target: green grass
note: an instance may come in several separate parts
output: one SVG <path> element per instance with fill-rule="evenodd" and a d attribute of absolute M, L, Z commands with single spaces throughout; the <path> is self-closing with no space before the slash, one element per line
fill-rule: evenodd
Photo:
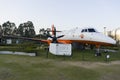
<path fill-rule="evenodd" d="M 108 54 L 103 52 L 102 50 L 101 54 L 102 52 L 102 56 L 96 57 L 95 56 L 95 50 L 73 50 L 72 55 L 71 57 L 63 56 L 57 56 L 53 55 L 50 53 L 48 53 L 48 58 L 51 59 L 65 60 L 76 61 L 92 61 L 95 62 L 93 61 L 105 62 L 106 60 L 106 54 Z M 43 57 L 41 58 L 46 58 L 47 56 L 47 51 L 46 51 L 42 48 L 37 45 L 33 44 L 35 45 L 29 44 L 20 44 L 22 45 L 17 45 L 9 46 L 11 45 L 7 46 L 0 46 L 0 50 L 3 51 L 1 50 L 5 51 L 3 50 L 10 51 L 16 51 L 31 52 L 36 52 L 38 56 Z M 117 47 L 117 52 L 116 53 L 108 52 L 110 56 L 109 62 L 110 61 L 120 60 L 120 48 L 119 50 L 120 47 Z"/>
<path fill-rule="evenodd" d="M 109 79 L 109 77 L 116 78 L 116 79 L 114 80 L 119 80 L 120 68 L 119 70 L 120 64 L 114 64 L 106 63 L 102 65 L 97 65 L 97 63 L 89 62 L 87 61 L 83 62 L 77 61 L 77 63 L 74 61 L 66 61 L 55 59 L 49 59 L 38 57 L 21 56 L 11 55 L 0 55 L 0 80 L 113 80 L 115 79 Z M 89 67 L 87 66 L 88 64 L 89 66 Z M 78 65 L 73 65 L 76 64 Z M 104 78 L 106 79 L 101 79 Z M 82 66 L 81 64 L 82 62 Z M 88 67 L 85 67 L 86 66 Z"/>
<path fill-rule="evenodd" d="M 35 49 L 38 55 L 39 56 L 33 57 L 27 56 L 9 55 L 0 55 L 0 80 L 119 80 L 120 78 L 119 73 L 120 75 L 120 58 L 119 49 L 117 53 L 109 53 L 111 57 L 109 61 L 110 62 L 106 62 L 105 56 L 106 54 L 102 52 L 102 56 L 100 57 L 95 57 L 94 54 L 94 50 L 73 50 L 73 54 L 72 57 L 56 56 L 49 53 L 47 59 L 46 51 L 43 49 Z M 13 50 L 9 48 L 11 47 L 6 47 L 5 46 L 1 49 L 4 50 L 3 48 Z M 15 49 L 15 47 L 12 47 L 13 48 Z"/>
<path fill-rule="evenodd" d="M 74 61 L 88 61 L 97 62 L 95 61 L 102 62 L 106 62 L 106 57 L 107 53 L 101 52 L 102 56 L 100 56 L 96 57 L 95 55 L 95 51 L 93 50 L 73 50 L 72 55 L 73 56 L 57 56 L 53 55 L 50 53 L 48 54 L 48 58 L 53 59 L 63 60 Z M 120 53 L 119 49 L 116 53 L 108 52 L 110 56 L 110 60 L 109 58 L 108 61 L 113 61 L 120 60 Z M 44 57 L 46 56 L 46 52 L 44 51 L 40 52 L 37 53 L 40 54 Z"/>
<path fill-rule="evenodd" d="M 90 77 L 89 72 L 91 73 L 91 71 L 94 75 L 95 72 L 93 71 L 92 70 L 85 70 L 87 69 L 71 66 L 65 65 L 63 66 L 59 64 L 62 62 L 46 59 L 45 59 L 38 57 L 33 57 L 21 56 L 17 57 L 19 56 L 5 55 L 1 55 L 0 58 L 0 79 L 3 80 L 65 80 L 63 79 L 68 80 L 72 80 L 76 78 L 76 77 L 80 79 L 83 76 L 79 76 L 79 75 L 81 72 L 82 69 L 82 72 L 87 73 L 86 77 Z"/>

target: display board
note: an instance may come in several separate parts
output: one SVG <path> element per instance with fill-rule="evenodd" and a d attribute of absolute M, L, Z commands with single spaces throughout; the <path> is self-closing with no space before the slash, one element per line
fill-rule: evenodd
<path fill-rule="evenodd" d="M 71 56 L 72 53 L 71 48 L 72 50 L 71 44 L 64 44 L 54 43 L 50 43 L 49 50 L 49 52 L 55 55 L 62 55 Z"/>

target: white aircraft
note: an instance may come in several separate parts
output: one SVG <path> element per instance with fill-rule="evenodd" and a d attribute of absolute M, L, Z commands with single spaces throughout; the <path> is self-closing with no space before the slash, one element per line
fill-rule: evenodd
<path fill-rule="evenodd" d="M 116 41 L 108 36 L 105 35 L 97 31 L 96 29 L 92 28 L 75 28 L 70 30 L 58 32 L 56 30 L 56 34 L 54 30 L 56 29 L 55 28 L 53 24 L 52 26 L 52 36 L 54 37 L 55 36 L 59 38 L 59 39 L 56 40 L 60 43 L 67 44 L 73 44 L 71 43 L 76 42 L 84 44 L 91 44 L 96 46 L 97 47 L 104 46 L 115 45 L 116 43 Z M 52 38 L 50 37 L 46 40 L 41 40 L 43 41 L 48 43 L 48 44 L 52 42 Z"/>
<path fill-rule="evenodd" d="M 116 41 L 108 36 L 105 35 L 97 31 L 96 29 L 88 27 L 89 28 L 75 28 L 70 30 L 59 32 L 57 32 L 53 24 L 52 27 L 52 36 L 51 36 L 46 40 L 42 40 L 40 41 L 47 42 L 49 45 L 51 42 L 55 43 L 53 42 L 57 43 L 55 42 L 66 44 L 71 44 L 75 42 L 78 43 L 84 44 L 95 45 L 97 49 L 96 53 L 97 55 L 101 55 L 99 51 L 100 46 L 108 46 L 115 45 L 116 43 Z"/>

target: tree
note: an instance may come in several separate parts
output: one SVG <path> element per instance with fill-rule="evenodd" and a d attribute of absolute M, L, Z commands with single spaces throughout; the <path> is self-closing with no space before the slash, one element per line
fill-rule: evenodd
<path fill-rule="evenodd" d="M 20 36 L 27 37 L 34 37 L 35 36 L 35 32 L 33 23 L 30 21 L 23 23 L 19 25 L 18 30 L 18 31 L 20 35 Z"/>
<path fill-rule="evenodd" d="M 2 36 L 3 30 L 2 31 L 2 26 L 0 24 L 0 36 Z"/>
<path fill-rule="evenodd" d="M 51 34 L 49 32 L 51 31 L 50 28 L 44 29 L 45 28 L 41 28 L 39 31 L 40 38 L 44 38 L 45 39 L 49 37 L 47 36 Z"/>
<path fill-rule="evenodd" d="M 39 31 L 40 34 L 43 35 L 47 32 L 46 31 L 44 28 L 41 28 Z"/>
<path fill-rule="evenodd" d="M 24 27 L 23 29 L 24 24 L 20 24 L 18 28 L 18 33 L 20 36 L 24 36 Z"/>
<path fill-rule="evenodd" d="M 15 27 L 13 33 L 11 34 L 15 35 L 18 35 L 18 31 L 17 27 Z"/>
<path fill-rule="evenodd" d="M 2 24 L 3 35 L 16 35 L 16 33 L 13 33 L 16 28 L 16 27 L 15 23 L 13 23 L 9 21 L 6 22 Z"/>
<path fill-rule="evenodd" d="M 36 33 L 35 32 L 33 23 L 30 21 L 26 22 L 28 23 L 29 29 L 29 35 L 30 35 L 34 37 Z"/>

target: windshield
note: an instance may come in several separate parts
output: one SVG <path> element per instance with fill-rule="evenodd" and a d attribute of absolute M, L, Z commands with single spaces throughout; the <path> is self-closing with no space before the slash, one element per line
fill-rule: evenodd
<path fill-rule="evenodd" d="M 82 29 L 81 33 L 82 32 L 98 32 L 93 28 L 90 28 L 86 29 Z"/>
<path fill-rule="evenodd" d="M 95 29 L 91 28 L 90 29 L 89 27 L 88 32 L 96 32 Z"/>

